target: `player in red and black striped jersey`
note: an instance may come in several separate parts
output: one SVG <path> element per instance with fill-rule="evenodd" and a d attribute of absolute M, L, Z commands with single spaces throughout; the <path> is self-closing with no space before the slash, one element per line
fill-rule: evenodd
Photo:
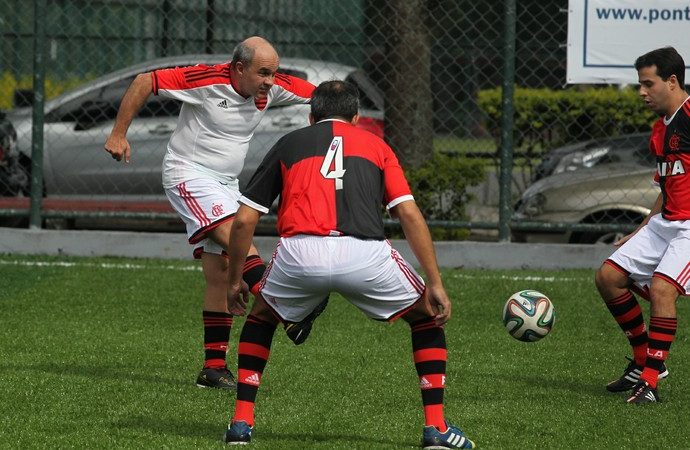
<path fill-rule="evenodd" d="M 657 381 L 669 374 L 665 364 L 677 327 L 676 302 L 679 295 L 690 296 L 690 99 L 684 87 L 685 62 L 673 47 L 664 47 L 640 56 L 635 63 L 640 83 L 639 94 L 649 108 L 662 116 L 654 125 L 650 141 L 650 149 L 657 159 L 657 170 L 653 179 L 659 185 L 661 192 L 649 214 L 636 230 L 615 244 L 621 247 L 601 266 L 596 275 L 596 285 L 609 310 L 626 335 L 632 348 L 633 358 L 621 377 L 608 384 L 607 389 L 614 392 L 633 390 L 626 402 L 639 404 L 659 401 Z M 641 309 L 632 290 L 651 301 L 649 328 L 646 328 Z"/>
<path fill-rule="evenodd" d="M 241 282 L 242 268 L 234 258 L 247 252 L 258 220 L 279 195 L 278 228 L 281 239 L 262 280 L 259 291 L 242 331 L 238 348 L 238 388 L 234 414 L 225 436 L 226 443 L 249 443 L 254 425 L 254 406 L 262 375 L 268 359 L 274 331 L 279 323 L 288 324 L 304 320 L 330 292 L 338 292 L 370 318 L 387 322 L 402 317 L 410 325 L 415 366 L 419 379 L 425 418 L 422 446 L 430 448 L 474 448 L 474 443 L 458 428 L 446 422 L 443 410 L 443 398 L 446 376 L 446 344 L 443 326 L 450 317 L 451 303 L 442 283 L 429 231 L 415 201 L 393 150 L 378 137 L 357 128 L 358 94 L 355 87 L 343 81 L 329 81 L 316 88 L 311 101 L 310 127 L 287 134 L 268 153 L 244 191 L 234 223 L 229 247 L 230 269 L 229 310 L 235 314 L 244 314 L 247 305 Z M 399 218 L 408 243 L 428 278 L 427 284 L 385 239 L 382 218 L 383 207 Z"/>
<path fill-rule="evenodd" d="M 105 144 L 105 148 L 115 160 L 129 162 L 131 150 L 126 135 L 130 123 L 151 94 L 165 96 L 183 102 L 176 128 L 169 141 L 163 164 L 163 186 L 172 206 L 186 224 L 188 240 L 194 247 L 193 255 L 201 261 L 206 285 L 202 315 L 204 330 L 204 365 L 197 379 L 197 386 L 235 389 L 233 376 L 226 366 L 226 355 L 233 316 L 227 311 L 227 270 L 226 247 L 229 240 L 231 223 L 237 208 L 240 195 L 238 181 L 253 134 L 265 114 L 267 107 L 308 102 L 314 86 L 307 81 L 278 73 L 279 57 L 272 45 L 262 37 L 254 36 L 240 43 L 234 50 L 231 62 L 211 66 L 203 65 L 165 69 L 139 74 L 124 95 L 113 129 Z M 255 292 L 265 267 L 255 247 L 251 246 L 248 253 L 242 256 L 245 280 Z"/>

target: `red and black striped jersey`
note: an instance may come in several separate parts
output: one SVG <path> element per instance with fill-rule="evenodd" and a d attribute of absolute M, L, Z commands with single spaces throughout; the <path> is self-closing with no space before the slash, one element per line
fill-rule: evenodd
<path fill-rule="evenodd" d="M 290 133 L 279 140 L 266 156 L 249 183 L 239 201 L 265 214 L 276 198 L 280 195 L 277 226 L 280 235 L 285 237 L 300 234 L 331 236 L 345 235 L 359 238 L 380 240 L 385 238 L 382 217 L 384 205 L 390 208 L 404 201 L 413 200 L 409 186 L 397 158 L 392 150 L 383 140 L 372 134 L 341 120 L 325 120 L 311 126 Z"/>
<path fill-rule="evenodd" d="M 688 172 L 690 168 L 690 98 L 668 119 L 662 117 L 654 124 L 650 141 L 650 149 L 657 159 L 657 170 L 653 179 L 660 185 L 663 200 L 662 209 L 662 216 L 669 220 L 690 220 L 690 176 Z"/>

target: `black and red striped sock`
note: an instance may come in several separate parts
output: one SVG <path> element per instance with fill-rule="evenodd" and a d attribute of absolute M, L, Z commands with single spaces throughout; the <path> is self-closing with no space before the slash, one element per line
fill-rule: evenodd
<path fill-rule="evenodd" d="M 641 379 L 645 380 L 654 388 L 656 388 L 659 373 L 662 372 L 664 363 L 668 356 L 670 348 L 675 336 L 677 327 L 677 318 L 667 318 L 652 316 L 650 320 L 649 335 L 649 342 L 645 367 L 641 375 Z"/>
<path fill-rule="evenodd" d="M 629 291 L 624 294 L 606 303 L 606 305 L 616 321 L 627 337 L 632 348 L 634 359 L 636 364 L 643 366 L 645 362 L 647 353 L 648 337 L 641 308 L 633 293 Z"/>
<path fill-rule="evenodd" d="M 204 343 L 205 357 L 204 368 L 222 368 L 226 367 L 226 356 L 230 332 L 233 320 L 233 315 L 224 312 L 204 311 L 202 312 L 204 328 Z"/>
<path fill-rule="evenodd" d="M 443 409 L 443 400 L 445 384 L 447 355 L 445 335 L 443 328 L 436 325 L 433 319 L 425 319 L 410 324 L 412 337 L 413 357 L 417 373 L 419 377 L 426 426 L 434 426 L 443 432 L 447 429 Z"/>
<path fill-rule="evenodd" d="M 243 280 L 248 284 L 250 292 L 255 296 L 257 296 L 260 283 L 266 267 L 259 255 L 249 255 L 246 259 L 243 270 Z"/>
<path fill-rule="evenodd" d="M 254 423 L 254 408 L 259 385 L 270 353 L 270 349 L 276 325 L 264 321 L 250 314 L 243 327 L 238 346 L 238 361 L 237 394 L 233 421 L 244 421 L 252 427 Z"/>

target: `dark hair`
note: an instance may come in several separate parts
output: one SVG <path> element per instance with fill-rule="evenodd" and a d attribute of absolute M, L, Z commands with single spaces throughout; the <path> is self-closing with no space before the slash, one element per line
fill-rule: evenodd
<path fill-rule="evenodd" d="M 315 122 L 330 118 L 339 117 L 349 121 L 358 113 L 359 103 L 358 90 L 354 85 L 348 82 L 339 80 L 334 80 L 321 83 L 312 93 L 311 104 L 311 113 Z"/>
<path fill-rule="evenodd" d="M 656 74 L 660 76 L 665 82 L 672 75 L 676 75 L 679 85 L 684 88 L 685 80 L 685 64 L 683 59 L 676 49 L 670 46 L 657 49 L 649 52 L 637 58 L 635 62 L 635 70 L 639 70 L 646 67 L 656 66 Z"/>
<path fill-rule="evenodd" d="M 237 62 L 241 62 L 245 66 L 251 65 L 255 52 L 255 48 L 248 45 L 243 41 L 234 48 L 233 53 L 231 64 L 235 66 Z"/>

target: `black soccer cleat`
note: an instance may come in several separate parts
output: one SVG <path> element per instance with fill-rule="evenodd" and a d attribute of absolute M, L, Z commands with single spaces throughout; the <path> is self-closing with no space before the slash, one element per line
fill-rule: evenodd
<path fill-rule="evenodd" d="M 658 395 L 656 388 L 652 388 L 646 381 L 641 381 L 635 385 L 632 395 L 626 400 L 627 403 L 636 404 L 643 404 L 660 402 L 661 400 Z"/>
<path fill-rule="evenodd" d="M 315 309 L 300 322 L 290 322 L 285 324 L 286 335 L 297 345 L 301 344 L 308 338 L 313 324 L 316 319 L 325 309 L 327 305 L 329 297 L 327 296 Z"/>
<path fill-rule="evenodd" d="M 245 445 L 250 443 L 253 427 L 248 425 L 245 421 L 232 421 L 229 425 L 223 437 L 223 441 L 228 444 L 233 445 Z"/>
<path fill-rule="evenodd" d="M 196 386 L 204 388 L 214 388 L 231 390 L 236 391 L 237 387 L 233 374 L 226 368 L 221 368 L 217 369 L 211 368 L 204 368 L 200 372 L 196 382 Z"/>
<path fill-rule="evenodd" d="M 637 364 L 633 360 L 628 357 L 630 361 L 621 377 L 607 384 L 606 389 L 611 392 L 623 392 L 631 390 L 637 385 L 640 380 L 640 376 L 643 370 L 643 367 Z M 659 372 L 658 379 L 662 379 L 667 377 L 669 373 L 665 364 L 662 364 L 662 370 Z"/>

